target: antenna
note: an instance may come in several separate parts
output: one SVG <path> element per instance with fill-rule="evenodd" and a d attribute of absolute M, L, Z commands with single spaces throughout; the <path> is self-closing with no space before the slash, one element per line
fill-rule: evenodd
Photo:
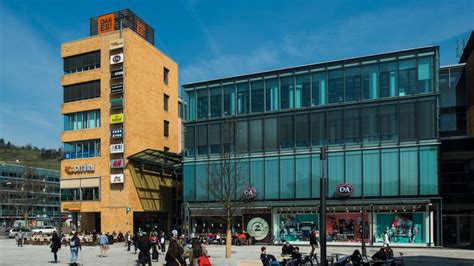
<path fill-rule="evenodd" d="M 461 58 L 462 55 L 465 47 L 467 43 L 467 39 L 466 38 L 462 38 L 462 39 L 456 41 L 456 56 L 457 58 Z"/>

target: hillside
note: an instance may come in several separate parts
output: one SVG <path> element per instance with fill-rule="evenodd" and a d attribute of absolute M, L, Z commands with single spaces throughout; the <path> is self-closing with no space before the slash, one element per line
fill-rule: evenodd
<path fill-rule="evenodd" d="M 0 138 L 0 162 L 14 163 L 18 163 L 24 165 L 55 170 L 60 170 L 61 150 L 39 148 L 28 144 L 24 146 L 18 146 L 4 140 L 5 139 Z"/>

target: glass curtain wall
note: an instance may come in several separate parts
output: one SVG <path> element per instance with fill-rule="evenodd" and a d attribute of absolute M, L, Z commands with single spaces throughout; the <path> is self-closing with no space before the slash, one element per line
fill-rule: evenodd
<path fill-rule="evenodd" d="M 264 112 L 264 85 L 263 80 L 257 80 L 255 81 L 251 81 L 251 105 L 252 113 Z"/>
<path fill-rule="evenodd" d="M 292 75 L 286 75 L 286 74 L 280 76 L 280 80 L 281 84 L 280 89 L 281 97 L 280 99 L 281 109 L 293 109 L 294 107 L 294 94 L 295 96 L 294 87 L 294 76 Z"/>
<path fill-rule="evenodd" d="M 222 91 L 220 86 L 216 86 L 218 87 L 210 87 L 209 92 L 210 90 L 210 117 L 221 117 L 222 113 Z"/>
<path fill-rule="evenodd" d="M 266 92 L 266 111 L 275 111 L 279 109 L 279 83 L 278 78 L 273 78 L 265 80 Z"/>
<path fill-rule="evenodd" d="M 344 71 L 342 70 L 332 70 L 328 71 L 328 81 L 329 85 L 328 98 L 328 103 L 330 104 L 335 103 L 339 103 L 344 102 Z"/>
<path fill-rule="evenodd" d="M 366 100 L 375 99 L 379 98 L 379 92 L 378 88 L 379 80 L 379 66 L 377 65 L 370 65 L 362 67 L 362 89 L 363 99 Z"/>
<path fill-rule="evenodd" d="M 249 98 L 250 94 L 249 89 L 249 85 L 247 81 L 243 81 L 245 82 L 238 82 L 237 85 L 237 114 L 245 114 L 249 113 L 250 108 L 249 106 L 250 100 Z"/>
<path fill-rule="evenodd" d="M 312 105 L 315 106 L 322 105 L 326 104 L 327 94 L 327 72 L 316 72 L 311 74 L 312 76 Z"/>
<path fill-rule="evenodd" d="M 358 67 L 353 67 L 351 68 L 346 68 L 345 71 L 345 100 L 346 102 L 355 101 L 359 101 L 361 98 L 361 75 L 360 68 Z"/>
<path fill-rule="evenodd" d="M 295 106 L 297 108 L 306 107 L 310 106 L 311 102 L 311 94 L 310 77 L 308 73 L 304 73 L 306 74 L 297 74 L 296 76 L 295 99 L 296 99 Z"/>
<path fill-rule="evenodd" d="M 232 84 L 227 84 L 223 85 L 224 97 L 224 115 L 226 116 L 235 115 L 236 105 L 236 97 L 235 86 L 232 82 Z"/>

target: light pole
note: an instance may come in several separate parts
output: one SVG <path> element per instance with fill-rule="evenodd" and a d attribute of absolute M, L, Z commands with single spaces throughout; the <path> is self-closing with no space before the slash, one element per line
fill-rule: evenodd
<path fill-rule="evenodd" d="M 320 185 L 320 224 L 320 229 L 321 263 L 323 266 L 327 266 L 326 249 L 326 190 L 327 178 L 325 174 L 326 161 L 327 157 L 327 147 L 325 146 L 320 149 L 321 170 Z"/>

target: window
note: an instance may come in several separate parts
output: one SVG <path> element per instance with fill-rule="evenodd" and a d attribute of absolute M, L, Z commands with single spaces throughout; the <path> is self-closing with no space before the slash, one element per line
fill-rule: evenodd
<path fill-rule="evenodd" d="M 166 111 L 170 110 L 168 108 L 169 96 L 165 94 L 164 95 L 164 110 Z"/>
<path fill-rule="evenodd" d="M 63 101 L 65 102 L 69 102 L 82 100 L 100 97 L 100 80 L 95 80 L 97 81 L 93 81 L 82 83 L 81 83 L 65 86 L 63 91 L 64 93 Z"/>
<path fill-rule="evenodd" d="M 235 133 L 235 148 L 236 152 L 243 153 L 248 152 L 248 122 L 246 121 L 239 121 L 235 123 L 235 128 L 236 132 Z"/>
<path fill-rule="evenodd" d="M 307 147 L 311 146 L 310 129 L 310 125 L 309 114 L 297 114 L 299 115 L 295 115 L 295 134 L 296 146 L 299 147 Z"/>
<path fill-rule="evenodd" d="M 400 151 L 400 195 L 417 195 L 418 193 L 418 152 L 418 148 L 401 148 Z"/>
<path fill-rule="evenodd" d="M 326 124 L 325 113 L 323 112 L 319 112 L 317 113 L 312 113 L 311 116 L 311 135 L 312 145 L 315 146 L 320 146 L 326 144 Z"/>
<path fill-rule="evenodd" d="M 360 68 L 356 67 L 357 68 L 349 68 L 345 69 L 345 101 L 359 101 L 361 98 L 361 83 Z"/>
<path fill-rule="evenodd" d="M 398 121 L 397 117 L 396 106 L 394 105 L 382 105 L 380 108 L 380 136 L 382 141 L 397 141 L 398 139 Z"/>
<path fill-rule="evenodd" d="M 264 137 L 265 135 L 264 141 L 265 149 L 266 151 L 277 150 L 279 145 L 278 144 L 278 133 L 277 122 L 277 118 L 266 118 L 264 122 Z"/>
<path fill-rule="evenodd" d="M 359 109 L 357 108 L 352 108 L 350 109 L 345 109 L 344 112 L 344 134 L 345 142 L 350 144 L 353 143 L 360 143 L 360 118 Z"/>
<path fill-rule="evenodd" d="M 344 80 L 343 71 L 341 70 L 334 70 L 328 72 L 329 83 L 328 102 L 329 103 L 339 103 L 344 101 Z"/>
<path fill-rule="evenodd" d="M 70 159 L 83 158 L 96 157 L 100 156 L 100 141 L 101 140 L 98 139 L 94 140 L 87 140 L 83 141 L 71 142 L 64 143 L 64 159 Z"/>
<path fill-rule="evenodd" d="M 196 141 L 197 155 L 207 155 L 208 151 L 207 136 L 208 138 L 207 131 L 207 125 L 198 125 L 200 126 L 196 126 Z"/>
<path fill-rule="evenodd" d="M 296 99 L 295 103 L 295 107 L 297 108 L 306 107 L 310 106 L 311 102 L 311 98 L 310 95 L 311 91 L 310 84 L 310 78 L 309 74 L 301 74 L 296 76 L 295 98 Z"/>
<path fill-rule="evenodd" d="M 81 200 L 84 201 L 100 200 L 99 192 L 99 188 L 97 187 L 88 187 L 84 188 L 81 188 Z"/>
<path fill-rule="evenodd" d="M 399 96 L 412 95 L 417 93 L 417 63 L 416 59 L 407 60 L 399 61 Z"/>
<path fill-rule="evenodd" d="M 209 127 L 209 133 L 208 140 L 211 154 L 217 154 L 221 152 L 221 139 L 220 137 L 221 133 L 221 129 L 220 124 L 210 124 Z"/>
<path fill-rule="evenodd" d="M 266 87 L 266 111 L 274 111 L 279 109 L 279 83 L 277 78 L 273 78 L 265 81 Z"/>
<path fill-rule="evenodd" d="M 165 66 L 163 69 L 163 81 L 165 85 L 168 85 L 169 83 L 169 68 L 168 70 Z"/>
<path fill-rule="evenodd" d="M 388 97 L 393 97 L 397 95 L 397 63 L 395 62 L 390 62 L 392 63 L 388 63 L 380 64 L 380 96 L 381 98 Z"/>
<path fill-rule="evenodd" d="M 164 135 L 165 137 L 169 137 L 169 126 L 170 122 L 165 120 L 164 119 L 164 124 L 163 122 L 164 128 Z"/>
<path fill-rule="evenodd" d="M 378 73 L 379 69 L 378 65 L 369 65 L 371 66 L 366 66 L 362 68 L 362 83 L 363 99 L 377 99 L 378 97 Z"/>
<path fill-rule="evenodd" d="M 281 80 L 281 97 L 280 101 L 281 105 L 281 109 L 293 109 L 294 105 L 294 76 L 292 75 L 290 76 L 281 77 L 280 82 Z"/>
<path fill-rule="evenodd" d="M 251 103 L 252 113 L 263 112 L 264 110 L 264 85 L 263 80 L 260 80 L 256 81 L 252 81 L 251 84 L 251 97 L 252 105 Z"/>
<path fill-rule="evenodd" d="M 313 106 L 322 105 L 326 104 L 326 91 L 327 89 L 326 72 L 321 72 L 317 73 L 313 73 L 312 76 L 312 104 Z"/>
<path fill-rule="evenodd" d="M 379 141 L 379 129 L 378 112 L 378 108 L 377 106 L 373 106 L 371 107 L 366 107 L 362 108 L 361 112 L 362 134 L 362 139 L 364 143 L 374 143 Z"/>
<path fill-rule="evenodd" d="M 195 131 L 194 126 L 186 126 L 185 129 L 185 156 L 189 157 L 193 157 L 195 154 Z"/>
<path fill-rule="evenodd" d="M 342 111 L 340 110 L 335 110 L 333 111 L 329 111 L 327 114 L 327 120 L 328 140 L 329 144 L 339 144 L 343 143 L 343 138 L 342 131 L 343 122 Z"/>
<path fill-rule="evenodd" d="M 289 148 L 293 148 L 294 146 L 294 133 L 293 116 L 281 116 L 279 120 L 280 145 L 281 148 L 284 149 Z"/>
<path fill-rule="evenodd" d="M 96 128 L 100 127 L 100 110 L 93 110 L 89 111 L 75 113 L 67 114 L 64 115 L 64 131 L 83 129 Z"/>
<path fill-rule="evenodd" d="M 80 201 L 80 189 L 78 188 L 69 188 L 65 189 L 61 189 L 61 201 Z"/>
<path fill-rule="evenodd" d="M 234 84 L 223 85 L 224 93 L 224 114 L 225 116 L 234 115 L 235 113 L 235 102 L 236 98 L 235 93 L 235 88 Z"/>
<path fill-rule="evenodd" d="M 222 140 L 224 152 L 233 152 L 234 150 L 234 145 L 233 147 L 234 141 L 234 123 L 230 122 L 227 122 L 222 124 Z"/>
<path fill-rule="evenodd" d="M 222 94 L 221 87 L 214 87 L 210 88 L 210 103 L 211 117 L 220 117 L 222 112 Z"/>
<path fill-rule="evenodd" d="M 249 139 L 249 147 L 251 152 L 255 152 L 262 151 L 263 149 L 263 121 L 260 119 L 256 120 L 251 120 L 250 123 L 249 130 L 250 134 Z"/>
<path fill-rule="evenodd" d="M 237 114 L 244 114 L 249 113 L 249 101 L 250 103 L 249 97 L 250 93 L 249 92 L 249 87 L 248 82 L 244 82 L 240 83 L 237 83 Z"/>
<path fill-rule="evenodd" d="M 424 93 L 431 92 L 433 91 L 432 76 L 433 71 L 432 68 L 432 62 L 433 58 L 431 57 L 426 57 L 418 59 L 418 89 L 419 93 Z"/>
<path fill-rule="evenodd" d="M 417 117 L 418 134 L 419 134 L 418 138 L 422 140 L 427 139 L 435 139 L 436 137 L 437 126 L 436 125 L 436 101 L 424 101 L 418 103 L 418 108 L 417 112 L 418 118 Z"/>
<path fill-rule="evenodd" d="M 400 129 L 399 127 L 400 133 L 400 141 L 407 141 L 416 140 L 416 127 L 417 129 L 416 120 L 416 107 L 415 103 L 403 103 L 399 105 L 399 115 Z"/>
<path fill-rule="evenodd" d="M 206 89 L 199 89 L 201 90 L 197 90 L 197 118 L 200 119 L 207 118 L 208 116 L 208 90 Z"/>
<path fill-rule="evenodd" d="M 187 99 L 189 108 L 188 109 L 188 117 L 190 121 L 192 121 L 196 119 L 196 113 L 197 109 L 196 102 L 196 94 L 194 90 L 188 90 L 190 91 L 185 91 L 185 95 L 184 93 L 185 99 Z"/>
<path fill-rule="evenodd" d="M 95 51 L 91 52 L 72 56 L 64 58 L 64 64 L 63 66 L 64 74 L 68 74 L 90 70 L 100 68 L 100 51 Z"/>
<path fill-rule="evenodd" d="M 364 150 L 363 153 L 363 166 L 364 180 L 363 184 L 364 190 L 364 196 L 380 196 L 380 154 L 379 150 Z"/>
<path fill-rule="evenodd" d="M 382 196 L 397 196 L 399 193 L 399 153 L 398 149 L 383 149 L 381 152 L 381 174 L 382 192 Z"/>

